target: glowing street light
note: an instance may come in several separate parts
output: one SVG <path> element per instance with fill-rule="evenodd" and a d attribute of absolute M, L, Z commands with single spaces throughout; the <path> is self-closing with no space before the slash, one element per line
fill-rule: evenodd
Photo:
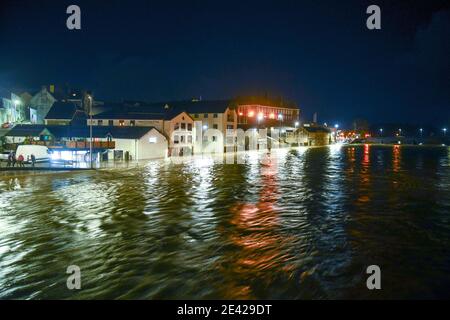
<path fill-rule="evenodd" d="M 263 113 L 259 112 L 261 113 L 258 113 L 257 118 L 257 126 L 259 130 L 260 120 L 261 122 L 264 118 L 264 117 Z"/>
<path fill-rule="evenodd" d="M 337 129 L 340 127 L 338 126 L 340 125 L 336 124 L 333 126 Z"/>
<path fill-rule="evenodd" d="M 295 127 L 296 129 L 299 125 L 299 122 L 297 120 L 295 123 Z"/>
<path fill-rule="evenodd" d="M 263 120 L 264 116 L 263 113 L 259 113 L 257 117 L 258 121 L 259 121 Z"/>
<path fill-rule="evenodd" d="M 443 128 L 444 136 L 446 135 L 447 129 L 448 128 Z"/>
<path fill-rule="evenodd" d="M 208 125 L 204 124 L 206 125 L 203 125 L 202 129 L 203 127 L 203 130 L 207 130 L 208 129 Z"/>

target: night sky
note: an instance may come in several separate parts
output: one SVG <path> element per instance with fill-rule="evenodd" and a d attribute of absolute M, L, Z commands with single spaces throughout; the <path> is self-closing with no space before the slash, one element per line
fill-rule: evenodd
<path fill-rule="evenodd" d="M 128 99 L 156 101 L 192 98 L 215 99 L 246 95 L 282 96 L 297 103 L 302 111 L 302 120 L 310 120 L 313 112 L 318 112 L 320 122 L 348 124 L 355 118 L 364 118 L 372 122 L 405 122 L 441 125 L 450 123 L 450 1 L 300 1 L 159 1 L 78 1 L 40 1 L 2 0 L 0 6 L 0 89 L 17 89 L 36 90 L 45 84 L 69 84 L 74 87 L 92 90 L 98 99 L 109 101 Z M 380 5 L 382 15 L 382 30 L 371 31 L 366 28 L 366 7 L 371 4 Z M 81 7 L 81 31 L 71 31 L 66 28 L 66 7 L 74 3 Z"/>

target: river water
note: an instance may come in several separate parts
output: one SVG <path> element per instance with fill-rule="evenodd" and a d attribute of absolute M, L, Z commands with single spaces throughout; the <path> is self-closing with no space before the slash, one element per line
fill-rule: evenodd
<path fill-rule="evenodd" d="M 143 163 L 138 167 L 78 172 L 35 174 L 4 173 L 0 177 L 0 298 L 5 299 L 90 299 L 202 299 L 225 298 L 317 299 L 450 298 L 450 149 L 444 147 L 332 146 L 320 148 L 300 148 L 273 152 L 270 163 L 260 164 L 264 154 L 252 152 L 245 156 L 243 164 L 223 164 L 211 159 L 194 158 L 181 165 L 162 160 Z M 381 290 L 367 290 L 366 267 L 377 264 L 381 270 Z M 66 271 L 71 264 L 81 268 L 81 290 L 67 290 Z"/>

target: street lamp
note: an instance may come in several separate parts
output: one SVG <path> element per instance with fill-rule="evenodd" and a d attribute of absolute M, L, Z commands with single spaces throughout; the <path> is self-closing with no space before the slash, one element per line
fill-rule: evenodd
<path fill-rule="evenodd" d="M 282 124 L 283 116 L 280 112 L 277 117 L 279 121 L 279 140 L 281 144 L 281 128 Z"/>
<path fill-rule="evenodd" d="M 257 118 L 257 126 L 259 130 L 260 121 L 261 122 L 262 121 L 264 117 L 263 113 L 258 113 Z"/>
<path fill-rule="evenodd" d="M 421 138 L 423 134 L 423 128 L 421 128 L 419 129 L 420 133 Z"/>
<path fill-rule="evenodd" d="M 446 134 L 447 128 L 443 128 L 444 136 L 446 136 Z"/>
<path fill-rule="evenodd" d="M 402 133 L 402 129 L 400 128 L 397 130 L 399 131 L 399 135 L 403 134 Z"/>
<path fill-rule="evenodd" d="M 294 125 L 295 125 L 295 129 L 296 128 L 299 126 L 299 122 L 297 120 Z"/>
<path fill-rule="evenodd" d="M 337 129 L 340 127 L 338 126 L 340 125 L 336 124 L 333 126 Z"/>
<path fill-rule="evenodd" d="M 379 129 L 380 135 L 381 137 L 383 133 L 383 128 L 381 128 Z"/>

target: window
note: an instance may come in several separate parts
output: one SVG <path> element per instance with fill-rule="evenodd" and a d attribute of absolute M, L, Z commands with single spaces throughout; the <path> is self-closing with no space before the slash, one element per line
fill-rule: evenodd
<path fill-rule="evenodd" d="M 186 123 L 181 123 L 181 130 L 186 130 Z"/>
<path fill-rule="evenodd" d="M 149 143 L 157 143 L 157 137 L 149 137 Z"/>
<path fill-rule="evenodd" d="M 227 129 L 234 129 L 234 126 L 232 125 L 227 125 Z"/>
<path fill-rule="evenodd" d="M 183 134 L 180 138 L 180 142 L 183 143 L 185 142 L 185 137 Z"/>
<path fill-rule="evenodd" d="M 98 120 L 98 123 L 97 124 L 101 126 L 102 124 L 103 126 L 103 120 Z"/>
<path fill-rule="evenodd" d="M 213 129 L 218 129 L 218 125 L 217 124 L 213 124 Z"/>
<path fill-rule="evenodd" d="M 135 120 L 130 120 L 130 126 L 135 126 Z"/>
<path fill-rule="evenodd" d="M 119 126 L 124 126 L 125 121 L 123 120 L 119 120 Z"/>
<path fill-rule="evenodd" d="M 212 136 L 212 140 L 213 142 L 217 141 L 217 137 L 216 136 Z"/>
<path fill-rule="evenodd" d="M 187 124 L 187 129 L 188 131 L 192 131 L 192 124 L 190 123 Z"/>
<path fill-rule="evenodd" d="M 192 143 L 192 136 L 190 135 L 187 136 L 187 141 L 188 143 Z"/>
<path fill-rule="evenodd" d="M 179 122 L 175 123 L 174 130 L 179 130 L 179 123 L 177 123 Z"/>
<path fill-rule="evenodd" d="M 204 118 L 208 118 L 208 114 L 206 112 L 204 115 Z"/>
<path fill-rule="evenodd" d="M 218 114 L 216 113 L 214 113 L 213 116 L 213 118 L 218 118 Z"/>
<path fill-rule="evenodd" d="M 194 114 L 194 118 L 198 118 L 200 116 L 198 114 Z"/>
<path fill-rule="evenodd" d="M 179 137 L 180 136 L 176 135 L 174 137 L 174 143 L 177 144 L 179 143 Z"/>
<path fill-rule="evenodd" d="M 108 120 L 108 124 L 109 126 L 113 126 L 114 124 L 113 120 Z"/>

